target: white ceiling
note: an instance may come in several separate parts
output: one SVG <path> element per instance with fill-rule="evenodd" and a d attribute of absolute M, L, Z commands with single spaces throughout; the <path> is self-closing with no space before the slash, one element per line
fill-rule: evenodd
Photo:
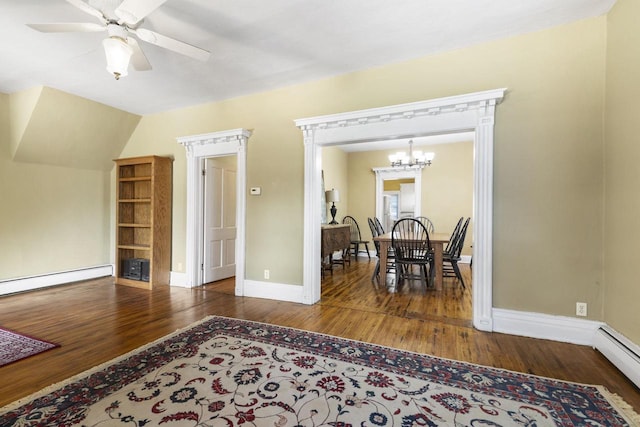
<path fill-rule="evenodd" d="M 41 84 L 137 114 L 148 114 L 235 97 L 458 48 L 490 40 L 543 29 L 609 12 L 616 0 L 230 0 L 170 0 L 148 16 L 142 26 L 210 51 L 211 55 L 206 64 L 140 41 L 142 47 L 153 67 L 150 71 L 138 72 L 130 70 L 129 75 L 117 81 L 106 72 L 104 55 L 101 43 L 106 33 L 41 33 L 27 27 L 26 23 L 72 22 L 97 22 L 96 18 L 84 13 L 64 0 L 0 0 L 0 92 L 11 94 Z M 90 4 L 98 8 L 118 0 L 89 0 Z"/>

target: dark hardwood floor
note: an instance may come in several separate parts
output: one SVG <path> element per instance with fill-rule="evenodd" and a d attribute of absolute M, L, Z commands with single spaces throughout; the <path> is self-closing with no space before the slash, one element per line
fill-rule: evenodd
<path fill-rule="evenodd" d="M 452 279 L 446 279 L 443 291 L 424 290 L 417 284 L 401 286 L 395 294 L 370 280 L 375 260 L 361 258 L 343 270 L 339 265 L 324 280 L 321 302 L 312 306 L 264 299 L 234 297 L 234 279 L 225 280 L 194 289 L 162 287 L 151 291 L 115 285 L 112 278 L 104 278 L 15 295 L 0 297 L 0 326 L 61 344 L 59 348 L 0 367 L 0 407 L 134 349 L 205 317 L 214 314 L 299 328 L 454 359 L 571 381 L 603 385 L 626 400 L 636 411 L 640 413 L 640 391 L 598 352 L 588 347 L 475 330 L 471 323 L 472 306 L 469 267 L 463 269 L 468 288 L 463 289 Z"/>

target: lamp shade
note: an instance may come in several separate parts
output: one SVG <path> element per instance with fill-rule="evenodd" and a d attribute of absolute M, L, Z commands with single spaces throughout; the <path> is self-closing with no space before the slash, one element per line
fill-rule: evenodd
<path fill-rule="evenodd" d="M 128 74 L 128 65 L 133 52 L 132 48 L 122 39 L 118 37 L 110 37 L 103 40 L 103 45 L 105 52 L 107 63 L 107 71 L 115 76 L 116 80 Z"/>
<path fill-rule="evenodd" d="M 325 191 L 325 196 L 326 202 L 338 202 L 340 201 L 339 194 L 338 190 L 332 189 L 333 190 L 329 190 Z"/>

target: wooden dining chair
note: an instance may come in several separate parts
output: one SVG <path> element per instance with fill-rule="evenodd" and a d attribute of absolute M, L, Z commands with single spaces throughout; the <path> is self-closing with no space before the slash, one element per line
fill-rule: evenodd
<path fill-rule="evenodd" d="M 391 240 L 391 245 L 394 251 L 396 267 L 396 273 L 399 286 L 404 279 L 411 280 L 420 279 L 421 283 L 426 287 L 430 287 L 430 274 L 427 274 L 427 267 L 433 265 L 433 250 L 427 229 L 421 222 L 414 218 L 404 218 L 397 221 L 392 229 Z M 418 275 L 412 271 L 414 266 L 418 267 Z"/>
<path fill-rule="evenodd" d="M 380 233 L 380 230 L 377 225 L 375 219 L 368 218 L 368 224 L 370 228 L 376 252 L 377 259 L 375 268 L 371 278 L 372 281 L 379 277 L 380 267 L 380 243 L 374 239 L 385 232 Z M 394 254 L 392 248 L 389 248 L 387 255 L 387 273 L 395 271 Z"/>
<path fill-rule="evenodd" d="M 379 234 L 375 221 L 371 218 L 367 219 L 374 243 L 374 245 L 376 252 L 376 256 L 378 259 L 372 275 L 371 280 L 374 281 L 379 275 L 380 263 L 379 258 L 380 260 L 380 244 L 375 239 Z"/>
<path fill-rule="evenodd" d="M 456 277 L 460 282 L 463 288 L 465 288 L 464 281 L 459 268 L 458 263 L 461 259 L 461 253 L 463 248 L 470 219 L 468 217 L 461 226 L 454 230 L 455 236 L 452 232 L 452 237 L 447 249 L 444 250 L 443 255 L 443 275 L 446 277 Z M 459 224 L 463 221 L 459 221 Z"/>
<path fill-rule="evenodd" d="M 451 236 L 447 245 L 444 249 L 444 252 L 452 253 L 455 243 L 456 239 L 461 228 L 464 220 L 464 217 L 460 217 L 454 229 L 451 234 Z"/>
<path fill-rule="evenodd" d="M 429 233 L 434 233 L 435 229 L 433 222 L 427 217 L 423 216 L 417 216 L 419 217 L 414 217 L 423 224 Z"/>
<path fill-rule="evenodd" d="M 350 216 L 344 216 L 342 223 L 345 224 L 349 224 L 350 228 L 351 236 L 351 248 L 353 252 L 354 257 L 356 257 L 356 261 L 359 251 L 360 245 L 364 245 L 368 256 L 370 260 L 370 255 L 368 245 L 369 241 L 362 239 L 359 226 L 357 222 L 354 217 Z"/>

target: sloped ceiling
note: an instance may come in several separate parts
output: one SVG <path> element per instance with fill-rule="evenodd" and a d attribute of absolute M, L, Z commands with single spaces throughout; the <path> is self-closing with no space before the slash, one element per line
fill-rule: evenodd
<path fill-rule="evenodd" d="M 109 171 L 113 166 L 113 159 L 118 157 L 142 117 L 95 102 L 50 88 L 41 86 L 11 95 L 10 102 L 11 149 L 14 161 L 84 169 Z"/>

